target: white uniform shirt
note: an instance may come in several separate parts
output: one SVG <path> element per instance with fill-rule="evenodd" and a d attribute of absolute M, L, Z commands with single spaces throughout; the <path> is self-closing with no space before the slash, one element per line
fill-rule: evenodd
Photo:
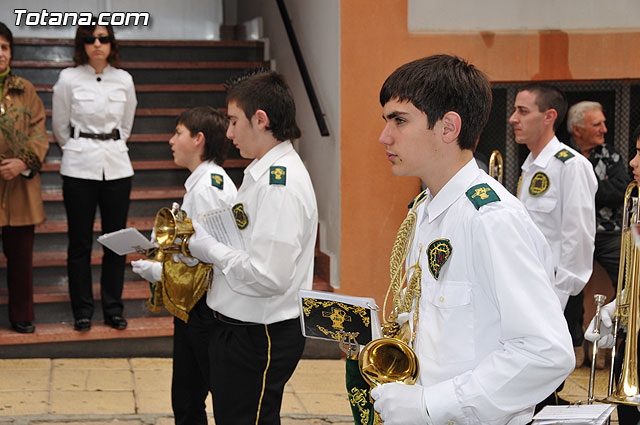
<path fill-rule="evenodd" d="M 63 152 L 60 173 L 65 176 L 93 180 L 113 180 L 132 176 L 134 172 L 129 158 L 126 142 L 131 133 L 137 102 L 132 77 L 128 72 L 107 65 L 102 74 L 96 74 L 93 68 L 88 64 L 62 70 L 53 90 L 52 130 Z M 79 132 L 99 134 L 110 133 L 117 128 L 120 133 L 120 140 L 98 140 L 78 137 Z M 70 126 L 75 127 L 72 135 Z"/>
<path fill-rule="evenodd" d="M 554 137 L 539 154 L 535 160 L 530 152 L 523 164 L 518 196 L 534 221 L 544 235 L 551 248 L 555 275 L 555 290 L 564 308 L 570 295 L 576 295 L 583 289 L 590 277 L 592 272 L 595 231 L 595 195 L 598 185 L 592 166 L 585 157 Z M 555 156 L 564 149 L 574 156 L 564 161 Z"/>
<path fill-rule="evenodd" d="M 241 230 L 246 250 L 235 250 L 217 242 L 210 251 L 214 257 L 215 273 L 213 282 L 207 296 L 207 303 L 213 310 L 235 319 L 253 323 L 269 324 L 299 317 L 298 294 L 299 289 L 312 289 L 314 253 L 318 221 L 317 207 L 314 190 L 307 170 L 290 142 L 286 141 L 278 144 L 259 160 L 255 160 L 245 169 L 243 182 L 238 192 L 237 203 L 242 203 L 248 220 L 247 228 Z M 286 184 L 271 184 L 273 167 L 286 167 Z"/>
<path fill-rule="evenodd" d="M 205 161 L 200 164 L 191 174 L 187 179 L 184 184 L 186 190 L 181 207 L 186 213 L 188 218 L 193 220 L 198 218 L 198 215 L 215 209 L 233 206 L 237 195 L 237 190 L 234 183 L 223 168 L 212 161 Z M 212 183 L 215 175 L 222 176 L 222 188 Z"/>
<path fill-rule="evenodd" d="M 496 181 L 480 170 L 473 159 L 455 175 L 434 198 L 428 192 L 425 200 L 417 209 L 416 235 L 407 260 L 407 266 L 414 266 L 419 248 L 422 273 L 422 293 L 419 306 L 419 319 L 414 348 L 420 361 L 419 384 L 424 385 L 427 409 L 434 424 L 527 424 L 531 419 L 534 405 L 554 391 L 573 369 L 574 357 L 570 335 L 559 302 L 552 289 L 551 254 L 548 245 L 520 202 Z M 451 248 L 449 256 L 441 267 L 437 281 L 430 271 L 429 257 L 434 258 L 437 251 L 429 251 L 430 243 L 440 239 L 448 240 Z M 465 193 L 472 187 L 486 182 L 501 199 L 476 208 Z"/>

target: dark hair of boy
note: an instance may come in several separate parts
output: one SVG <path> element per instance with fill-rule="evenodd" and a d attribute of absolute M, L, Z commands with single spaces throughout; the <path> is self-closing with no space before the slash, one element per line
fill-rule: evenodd
<path fill-rule="evenodd" d="M 433 129 L 434 125 L 450 110 L 461 116 L 462 126 L 458 139 L 458 143 L 461 149 L 475 150 L 476 143 L 489 117 L 492 101 L 491 87 L 486 75 L 471 64 L 458 57 L 446 55 L 435 55 L 407 63 L 394 71 L 385 81 L 380 92 L 380 102 L 383 107 L 389 101 L 394 99 L 400 102 L 408 101 L 427 115 L 428 129 Z"/>
<path fill-rule="evenodd" d="M 536 94 L 536 104 L 538 107 L 540 112 L 544 112 L 550 109 L 556 110 L 557 116 L 554 122 L 554 131 L 556 131 L 559 126 L 563 121 L 568 109 L 568 102 L 564 93 L 559 89 L 551 84 L 539 82 L 532 82 L 526 84 L 518 89 L 518 93 L 523 91 L 527 91 Z"/>
<path fill-rule="evenodd" d="M 0 36 L 3 37 L 9 42 L 11 54 L 13 55 L 14 46 L 13 41 L 13 37 L 12 33 L 8 27 L 2 22 L 0 22 Z"/>
<path fill-rule="evenodd" d="M 93 16 L 91 25 L 79 25 L 76 32 L 74 44 L 74 55 L 73 60 L 76 65 L 84 65 L 90 61 L 85 49 L 85 38 L 92 36 L 97 26 L 102 26 L 106 28 L 111 46 L 111 50 L 107 60 L 108 63 L 113 66 L 117 66 L 120 60 L 119 45 L 115 37 L 113 29 L 111 25 L 98 25 L 97 17 Z"/>
<path fill-rule="evenodd" d="M 201 159 L 204 161 L 212 161 L 218 165 L 222 166 L 228 154 L 231 142 L 226 136 L 226 132 L 228 125 L 228 119 L 226 115 L 212 107 L 208 106 L 202 106 L 189 109 L 181 113 L 176 121 L 176 125 L 181 124 L 189 130 L 191 136 L 194 137 L 198 132 L 202 132 L 205 139 L 204 150 Z"/>
<path fill-rule="evenodd" d="M 267 129 L 271 131 L 276 140 L 281 141 L 296 139 L 300 137 L 301 133 L 296 121 L 296 109 L 292 93 L 281 75 L 273 71 L 261 69 L 251 71 L 233 79 L 227 83 L 227 103 L 234 101 L 244 112 L 249 121 L 257 110 L 263 110 L 269 118 L 269 125 Z"/>

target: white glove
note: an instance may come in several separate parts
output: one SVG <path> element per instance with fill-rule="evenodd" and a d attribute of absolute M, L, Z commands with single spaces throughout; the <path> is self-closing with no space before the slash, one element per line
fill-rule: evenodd
<path fill-rule="evenodd" d="M 203 226 L 196 222 L 193 222 L 193 225 L 195 233 L 190 237 L 188 244 L 191 255 L 201 261 L 210 264 L 214 263 L 213 257 L 210 253 L 210 249 L 217 241 L 214 237 L 209 234 Z"/>
<path fill-rule="evenodd" d="M 600 308 L 601 317 L 600 324 L 600 330 L 599 334 L 594 332 L 595 328 L 595 315 L 592 319 L 584 335 L 585 339 L 592 342 L 598 341 L 598 348 L 612 348 L 614 344 L 613 331 L 613 320 L 616 304 L 616 299 Z"/>
<path fill-rule="evenodd" d="M 145 280 L 152 282 L 162 281 L 162 263 L 156 261 L 144 260 L 137 260 L 131 262 L 133 272 L 137 274 Z"/>
<path fill-rule="evenodd" d="M 371 392 L 371 396 L 374 401 L 374 408 L 379 414 L 382 421 L 387 425 L 418 425 L 433 424 L 428 415 L 424 393 L 424 387 L 420 385 L 409 385 L 397 383 L 389 383 L 373 388 Z"/>

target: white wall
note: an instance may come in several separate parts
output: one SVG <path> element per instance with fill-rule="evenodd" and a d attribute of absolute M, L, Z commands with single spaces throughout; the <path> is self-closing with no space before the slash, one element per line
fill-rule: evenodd
<path fill-rule="evenodd" d="M 321 250 L 331 256 L 331 282 L 334 287 L 339 287 L 340 218 L 340 0 L 287 0 L 286 5 L 314 87 L 329 128 L 330 136 L 322 137 L 319 131 L 275 1 L 251 0 L 237 0 L 237 19 L 239 23 L 261 16 L 263 20 L 264 35 L 269 39 L 269 50 L 277 71 L 284 75 L 294 94 L 297 111 L 297 120 L 302 132 L 302 136 L 297 148 L 310 173 L 314 185 L 319 209 Z M 225 7 L 229 7 L 231 2 L 225 2 Z"/>
<path fill-rule="evenodd" d="M 549 29 L 562 30 L 637 29 L 640 19 L 640 1 L 636 0 L 517 0 L 408 0 L 408 28 L 410 32 L 451 31 L 502 31 L 545 30 Z"/>
<path fill-rule="evenodd" d="M 44 8 L 50 14 L 54 12 L 88 12 L 96 14 L 103 12 L 149 12 L 150 18 L 148 26 L 124 26 L 114 27 L 117 39 L 180 39 L 219 40 L 219 29 L 224 19 L 222 0 L 191 0 L 169 1 L 143 0 L 58 0 L 54 1 L 36 0 L 2 0 L 0 11 L 0 20 L 10 28 L 15 37 L 73 38 L 77 27 L 43 26 L 26 26 L 23 20 L 20 26 L 16 26 L 16 16 L 14 9 L 25 9 L 29 12 L 41 12 Z"/>

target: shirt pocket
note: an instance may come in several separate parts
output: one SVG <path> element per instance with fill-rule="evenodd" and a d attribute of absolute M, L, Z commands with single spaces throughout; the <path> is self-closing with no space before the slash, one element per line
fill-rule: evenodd
<path fill-rule="evenodd" d="M 470 361 L 475 359 L 474 316 L 471 284 L 467 282 L 443 281 L 430 286 L 426 292 L 426 307 L 420 314 L 425 314 L 424 320 L 419 321 L 427 328 L 422 330 L 420 334 L 427 335 L 427 339 L 431 339 L 430 345 L 433 349 L 433 353 L 424 353 L 429 357 L 440 363 L 453 363 Z"/>
<path fill-rule="evenodd" d="M 526 205 L 526 209 L 533 212 L 548 213 L 555 209 L 558 200 L 554 197 L 550 196 L 544 196 L 546 197 L 535 198 L 529 199 Z"/>
<path fill-rule="evenodd" d="M 110 92 L 108 96 L 109 100 L 108 109 L 110 115 L 118 119 L 123 116 L 125 107 L 126 100 L 127 100 L 125 91 L 120 90 L 115 90 Z"/>
<path fill-rule="evenodd" d="M 96 100 L 96 94 L 90 91 L 79 89 L 73 91 L 72 96 L 72 115 L 76 116 L 80 115 L 84 115 L 93 114 L 97 112 Z"/>

